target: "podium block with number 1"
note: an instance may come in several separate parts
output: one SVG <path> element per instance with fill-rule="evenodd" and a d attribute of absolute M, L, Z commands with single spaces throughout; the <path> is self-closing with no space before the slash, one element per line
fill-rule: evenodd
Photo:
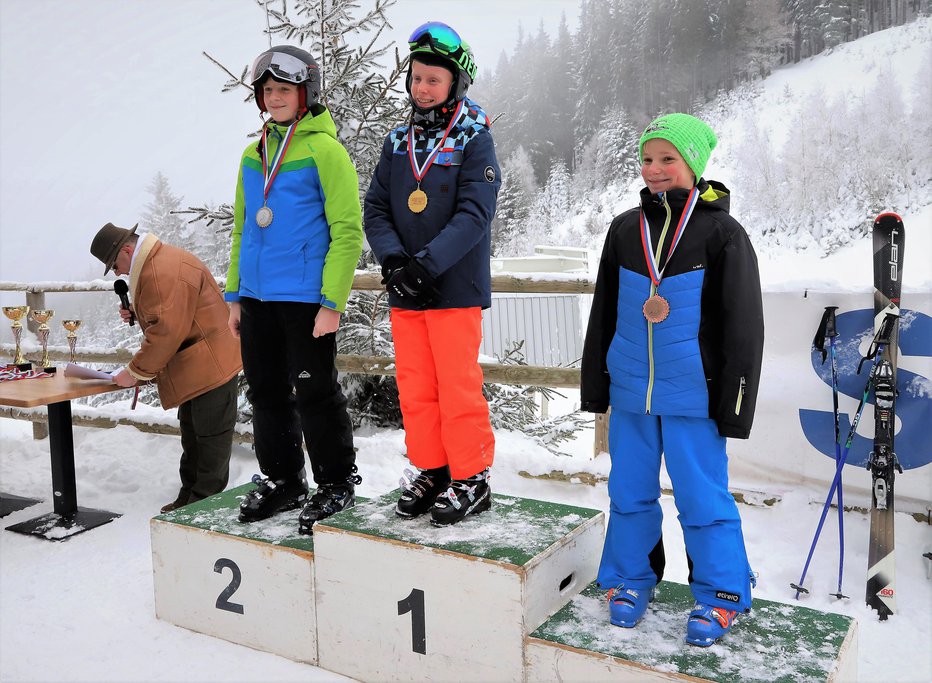
<path fill-rule="evenodd" d="M 604 515 L 601 511 L 497 495 L 491 510 L 447 528 L 434 528 L 426 516 L 413 520 L 400 519 L 393 514 L 397 491 L 356 507 L 316 525 L 314 537 L 319 666 L 362 680 L 524 680 L 524 638 L 594 579 L 604 537 Z"/>

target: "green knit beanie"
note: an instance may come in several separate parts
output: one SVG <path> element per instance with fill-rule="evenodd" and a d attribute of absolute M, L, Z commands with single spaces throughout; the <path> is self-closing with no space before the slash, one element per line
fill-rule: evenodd
<path fill-rule="evenodd" d="M 681 113 L 672 113 L 657 118 L 650 123 L 644 131 L 639 142 L 639 159 L 643 164 L 643 148 L 646 141 L 656 138 L 665 139 L 674 145 L 695 175 L 697 181 L 701 178 L 711 154 L 717 143 L 716 135 L 709 126 L 699 119 L 690 115 Z"/>

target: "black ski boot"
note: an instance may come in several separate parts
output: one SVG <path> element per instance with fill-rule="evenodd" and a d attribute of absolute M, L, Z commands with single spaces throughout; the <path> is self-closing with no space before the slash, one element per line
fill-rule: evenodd
<path fill-rule="evenodd" d="M 320 485 L 308 501 L 299 516 L 299 534 L 313 534 L 313 525 L 317 522 L 329 517 L 338 512 L 355 506 L 355 485 L 361 483 L 362 479 L 356 472 L 357 467 L 353 466 L 352 474 L 342 482 Z"/>
<path fill-rule="evenodd" d="M 396 515 L 405 518 L 415 518 L 429 511 L 438 495 L 445 491 L 450 484 L 451 478 L 448 467 L 444 466 L 439 468 L 423 470 L 409 483 L 402 485 L 404 489 L 396 505 Z M 406 470 L 406 475 L 410 476 L 410 470 Z"/>
<path fill-rule="evenodd" d="M 299 508 L 307 499 L 309 489 L 305 476 L 305 471 L 303 467 L 298 473 L 292 476 L 277 479 L 263 478 L 258 475 L 253 475 L 253 482 L 258 486 L 248 492 L 240 505 L 239 522 L 251 522 L 263 520 L 274 515 L 279 512 Z"/>
<path fill-rule="evenodd" d="M 457 523 L 469 514 L 478 514 L 491 508 L 491 492 L 488 482 L 490 470 L 486 469 L 466 479 L 452 481 L 446 491 L 438 495 L 431 510 L 431 523 L 435 526 L 446 526 Z"/>

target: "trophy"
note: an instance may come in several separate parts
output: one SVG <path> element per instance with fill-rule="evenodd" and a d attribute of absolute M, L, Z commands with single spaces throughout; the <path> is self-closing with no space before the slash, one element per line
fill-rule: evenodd
<path fill-rule="evenodd" d="M 39 324 L 37 335 L 42 348 L 42 357 L 40 362 L 43 369 L 47 369 L 51 366 L 48 353 L 48 343 L 49 329 L 47 322 L 54 316 L 54 311 L 50 309 L 33 309 L 31 313 L 32 319 Z"/>
<path fill-rule="evenodd" d="M 75 349 L 77 337 L 76 332 L 83 322 L 80 320 L 70 319 L 68 320 L 63 320 L 62 323 L 63 327 L 68 331 L 67 338 L 70 351 L 70 362 L 75 363 Z"/>
<path fill-rule="evenodd" d="M 3 311 L 4 315 L 9 319 L 13 321 L 11 326 L 15 343 L 15 350 L 13 360 L 13 364 L 25 370 L 31 369 L 31 364 L 24 357 L 21 351 L 21 347 L 22 325 L 20 320 L 28 315 L 29 311 L 29 306 L 4 306 Z"/>

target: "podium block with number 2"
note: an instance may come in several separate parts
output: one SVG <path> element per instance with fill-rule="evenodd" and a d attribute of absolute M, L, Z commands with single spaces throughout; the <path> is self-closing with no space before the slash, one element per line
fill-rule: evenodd
<path fill-rule="evenodd" d="M 495 496 L 492 510 L 447 528 L 432 527 L 427 516 L 410 521 L 394 516 L 395 492 L 356 507 L 316 525 L 314 537 L 319 666 L 362 680 L 524 680 L 524 638 L 594 578 L 604 536 L 604 514 L 600 511 L 505 496 Z"/>
<path fill-rule="evenodd" d="M 241 524 L 236 520 L 239 500 L 251 483 L 151 520 L 156 616 L 186 628 L 303 662 L 316 664 L 317 655 L 315 603 L 313 589 L 313 547 L 311 538 L 296 535 L 298 510 L 287 512 L 259 524 Z"/>

